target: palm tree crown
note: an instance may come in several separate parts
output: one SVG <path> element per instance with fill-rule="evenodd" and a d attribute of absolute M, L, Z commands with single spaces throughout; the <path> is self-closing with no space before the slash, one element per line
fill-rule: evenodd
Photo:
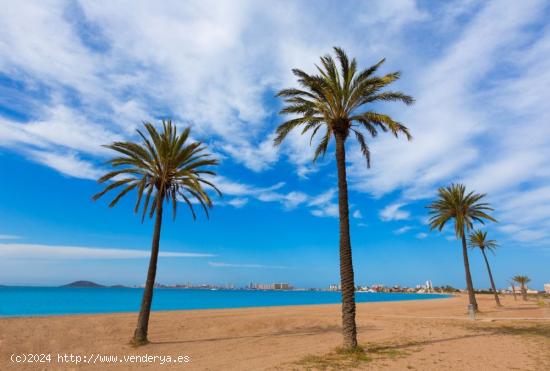
<path fill-rule="evenodd" d="M 494 252 L 498 245 L 496 241 L 487 239 L 487 231 L 475 230 L 469 235 L 468 245 L 472 248 L 486 249 Z"/>
<path fill-rule="evenodd" d="M 354 57 L 350 62 L 345 52 L 336 46 L 334 50 L 339 63 L 339 70 L 333 58 L 328 55 L 321 57 L 321 67 L 316 65 L 318 73 L 310 75 L 298 69 L 292 69 L 301 88 L 282 89 L 277 95 L 284 98 L 286 105 L 281 111 L 282 114 L 288 114 L 298 116 L 285 122 L 278 127 L 276 132 L 275 145 L 280 145 L 289 132 L 299 126 L 303 126 L 302 135 L 311 130 L 311 142 L 320 129 L 324 126 L 324 134 L 314 153 L 314 161 L 321 155 L 326 153 L 332 135 L 339 135 L 345 140 L 353 131 L 367 162 L 370 167 L 370 152 L 361 129 L 363 129 L 373 137 L 377 135 L 379 130 L 390 131 L 397 137 L 400 132 L 410 140 L 411 136 L 407 128 L 387 115 L 368 109 L 362 109 L 368 104 L 383 101 L 401 101 L 408 105 L 414 102 L 412 97 L 398 91 L 382 91 L 386 86 L 399 79 L 400 73 L 394 72 L 381 76 L 373 75 L 384 62 L 384 58 L 376 64 L 362 71 L 357 71 L 357 63 Z"/>
<path fill-rule="evenodd" d="M 124 187 L 109 204 L 111 208 L 125 195 L 136 188 L 137 200 L 134 211 L 138 212 L 144 197 L 142 222 L 148 210 L 151 218 L 161 203 L 165 199 L 172 202 L 173 217 L 175 218 L 178 200 L 183 200 L 189 207 L 194 219 L 196 214 L 191 200 L 196 200 L 203 208 L 208 218 L 208 208 L 212 206 L 212 200 L 203 188 L 203 184 L 210 187 L 221 195 L 220 191 L 211 182 L 204 178 L 204 174 L 214 176 L 214 172 L 205 167 L 217 165 L 218 161 L 211 158 L 209 154 L 204 152 L 206 148 L 199 142 L 188 143 L 190 129 L 188 128 L 179 134 L 170 120 L 162 121 L 162 133 L 160 134 L 151 123 L 144 123 L 149 138 L 140 130 L 136 130 L 143 143 L 127 142 L 118 142 L 105 146 L 121 154 L 121 156 L 109 160 L 108 164 L 117 169 L 106 174 L 99 179 L 98 183 L 104 183 L 110 180 L 115 180 L 93 197 L 95 201 L 108 192 L 119 187 Z M 152 202 L 149 206 L 152 197 Z"/>
<path fill-rule="evenodd" d="M 486 213 L 493 210 L 488 203 L 480 202 L 485 196 L 485 194 L 477 194 L 473 192 L 466 193 L 466 187 L 462 184 L 451 184 L 450 186 L 438 188 L 438 199 L 433 202 L 428 206 L 431 217 L 429 221 L 431 230 L 438 229 L 440 232 L 446 224 L 453 218 L 455 222 L 455 235 L 460 238 L 464 235 L 464 230 L 471 230 L 474 222 L 478 222 L 484 224 L 486 219 L 495 222 L 494 218 Z"/>
<path fill-rule="evenodd" d="M 512 280 L 518 283 L 523 286 L 530 282 L 531 281 L 529 277 L 524 275 L 517 275 L 513 277 Z"/>

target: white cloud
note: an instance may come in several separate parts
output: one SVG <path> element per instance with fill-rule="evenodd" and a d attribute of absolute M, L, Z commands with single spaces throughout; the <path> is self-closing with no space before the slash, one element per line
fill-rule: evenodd
<path fill-rule="evenodd" d="M 271 186 L 265 187 L 260 187 L 254 186 L 229 179 L 223 176 L 218 175 L 218 176 L 210 178 L 217 186 L 223 194 L 234 196 L 257 196 L 261 194 L 268 193 L 279 189 L 285 186 L 285 182 L 279 182 Z"/>
<path fill-rule="evenodd" d="M 227 202 L 228 204 L 236 208 L 240 208 L 247 204 L 248 203 L 248 199 L 246 198 L 233 198 Z"/>
<path fill-rule="evenodd" d="M 272 265 L 254 264 L 237 264 L 221 262 L 208 262 L 209 265 L 213 267 L 230 268 L 244 268 L 265 269 L 285 269 L 289 267 L 283 266 Z"/>
<path fill-rule="evenodd" d="M 332 203 L 328 204 L 324 204 L 322 208 L 318 208 L 311 211 L 311 214 L 318 217 L 338 217 L 339 215 L 339 211 L 338 204 Z"/>
<path fill-rule="evenodd" d="M 422 83 L 418 88 L 417 104 L 410 109 L 403 109 L 400 116 L 411 128 L 415 140 L 410 143 L 397 142 L 392 138 L 382 138 L 373 144 L 373 154 L 374 168 L 368 181 L 362 184 L 360 188 L 379 194 L 388 192 L 402 186 L 416 190 L 424 196 L 423 189 L 432 187 L 440 181 L 455 177 L 457 173 L 470 166 L 479 157 L 472 141 L 476 135 L 487 130 L 494 118 L 486 117 L 480 111 L 479 102 L 472 99 L 476 92 L 469 91 L 470 83 L 476 82 L 493 68 L 492 60 L 497 60 L 502 53 L 521 36 L 520 30 L 535 16 L 537 7 L 540 3 L 533 2 L 528 6 L 514 2 L 487 3 L 482 10 L 467 26 L 456 42 L 450 46 L 443 58 L 437 60 L 430 66 L 424 68 L 426 76 L 418 80 Z M 453 157 L 452 153 L 461 153 Z"/>
<path fill-rule="evenodd" d="M 279 190 L 286 185 L 283 181 L 267 187 L 259 187 L 231 180 L 222 176 L 217 176 L 211 179 L 214 182 L 224 195 L 235 196 L 235 198 L 227 203 L 237 207 L 244 206 L 248 201 L 247 197 L 252 197 L 263 202 L 280 202 L 286 209 L 291 209 L 306 201 L 308 197 L 305 193 L 293 191 L 287 193 L 283 193 L 277 190 Z M 246 198 L 247 202 L 243 202 Z"/>
<path fill-rule="evenodd" d="M 80 159 L 76 153 L 72 152 L 62 154 L 54 152 L 50 152 L 33 150 L 29 150 L 30 158 L 35 161 L 44 165 L 46 165 L 58 171 L 63 174 L 74 177 L 84 179 L 97 180 L 103 173 L 90 162 Z"/>
<path fill-rule="evenodd" d="M 520 225 L 514 224 L 508 224 L 501 226 L 497 227 L 498 230 L 504 232 L 508 234 L 510 239 L 516 241 L 526 243 L 534 243 L 543 241 L 547 238 L 548 234 L 546 231 L 547 226 L 543 227 L 545 229 L 531 228 Z"/>
<path fill-rule="evenodd" d="M 335 188 L 331 188 L 325 192 L 320 194 L 317 196 L 312 198 L 308 203 L 309 206 L 318 206 L 330 203 L 337 193 L 337 189 Z"/>
<path fill-rule="evenodd" d="M 294 209 L 299 206 L 307 206 L 312 210 L 311 213 L 316 216 L 338 216 L 338 208 L 336 204 L 332 203 L 332 200 L 336 194 L 336 189 L 331 189 L 316 196 L 312 196 L 300 191 L 283 192 L 281 188 L 285 186 L 285 182 L 280 182 L 268 187 L 259 187 L 234 181 L 222 176 L 217 176 L 211 179 L 218 187 L 224 195 L 236 196 L 226 203 L 236 207 L 241 207 L 248 203 L 248 198 L 254 198 L 263 202 L 276 202 L 281 204 L 285 209 L 290 210 Z"/>
<path fill-rule="evenodd" d="M 387 106 L 387 110 L 410 127 L 415 140 L 409 143 L 386 136 L 379 138 L 371 144 L 373 168 L 367 171 L 357 150 L 350 153 L 351 166 L 350 175 L 353 189 L 379 196 L 398 190 L 401 194 L 400 199 L 407 201 L 434 197 L 436 187 L 454 181 L 462 181 L 471 189 L 489 193 L 488 198 L 496 208 L 495 214 L 501 222 L 521 224 L 522 233 L 507 234 L 510 239 L 534 242 L 550 237 L 550 229 L 544 229 L 541 222 L 549 216 L 550 206 L 543 200 L 537 206 L 531 204 L 521 196 L 547 187 L 550 177 L 550 146 L 548 140 L 550 129 L 545 119 L 550 113 L 547 103 L 550 93 L 545 87 L 550 85 L 550 27 L 531 28 L 548 17 L 548 6 L 542 1 L 534 0 L 520 3 L 513 1 L 473 2 L 459 9 L 457 3 L 448 4 L 441 14 L 445 24 L 440 24 L 439 35 L 445 38 L 438 55 L 430 57 L 415 71 L 414 66 L 403 66 L 404 78 L 410 80 L 406 89 L 418 102 L 412 107 Z M 406 45 L 401 50 L 407 54 L 411 52 Z M 513 206 L 507 204 L 516 199 Z"/>
<path fill-rule="evenodd" d="M 0 240 L 12 240 L 21 239 L 22 237 L 20 236 L 8 234 L 0 234 Z"/>
<path fill-rule="evenodd" d="M 417 233 L 415 237 L 419 239 L 424 239 L 429 236 L 428 235 L 428 234 L 423 232 L 419 232 L 421 233 Z"/>
<path fill-rule="evenodd" d="M 338 204 L 332 201 L 337 194 L 337 188 L 331 188 L 325 192 L 318 195 L 310 198 L 307 204 L 311 209 L 311 214 L 318 217 L 339 217 L 339 211 Z"/>
<path fill-rule="evenodd" d="M 302 192 L 292 191 L 286 194 L 275 192 L 268 192 L 262 193 L 258 195 L 258 200 L 266 202 L 272 202 L 274 201 L 282 203 L 286 209 L 293 209 L 307 201 L 308 195 Z"/>
<path fill-rule="evenodd" d="M 278 151 L 273 144 L 274 134 L 269 136 L 257 146 L 254 146 L 248 143 L 244 143 L 239 145 L 231 144 L 232 143 L 221 144 L 220 147 L 235 160 L 243 164 L 250 169 L 257 172 L 265 170 L 278 159 Z"/>
<path fill-rule="evenodd" d="M 386 206 L 379 212 L 381 220 L 385 221 L 404 220 L 409 219 L 410 215 L 410 212 L 399 209 L 406 205 L 403 203 L 395 203 Z"/>
<path fill-rule="evenodd" d="M 352 215 L 354 217 L 352 218 L 358 219 L 362 219 L 362 215 L 360 210 L 355 210 Z"/>
<path fill-rule="evenodd" d="M 34 244 L 0 243 L 0 257 L 3 259 L 45 259 L 43 260 L 73 259 L 138 259 L 150 257 L 150 251 L 144 250 L 110 248 L 48 245 Z M 205 253 L 181 252 L 159 251 L 159 257 L 175 257 L 179 258 L 192 257 L 212 257 L 216 255 Z"/>
<path fill-rule="evenodd" d="M 52 107 L 47 106 L 43 108 L 41 114 L 43 118 L 39 120 L 30 121 L 25 124 L 15 124 L 8 121 L 2 122 L 9 127 L 10 133 L 3 133 L 2 139 L 6 145 L 9 141 L 14 145 L 20 142 L 33 145 L 44 149 L 61 148 L 65 148 L 69 150 L 78 151 L 92 155 L 103 156 L 109 153 L 109 150 L 101 146 L 123 138 L 102 126 L 89 121 L 82 117 L 73 109 L 61 104 L 57 104 Z"/>
<path fill-rule="evenodd" d="M 410 226 L 404 226 L 398 229 L 394 230 L 394 234 L 398 235 L 403 234 L 412 229 L 412 227 Z"/>
<path fill-rule="evenodd" d="M 170 7 L 158 7 L 146 2 L 117 3 L 99 7 L 90 3 L 73 6 L 37 2 L 15 5 L 0 15 L 3 29 L 0 39 L 0 71 L 25 81 L 27 86 L 38 85 L 54 91 L 48 99 L 55 99 L 57 111 L 68 112 L 73 98 L 79 101 L 77 119 L 64 115 L 47 122 L 48 109 L 32 113 L 41 117 L 38 123 L 18 123 L 19 129 L 45 139 L 53 144 L 72 145 L 82 151 L 101 151 L 102 138 L 93 139 L 110 127 L 116 132 L 129 133 L 142 121 L 151 119 L 147 112 L 158 112 L 159 116 L 171 115 L 180 121 L 192 122 L 198 135 L 216 136 L 224 141 L 220 147 L 252 169 L 261 170 L 277 159 L 277 155 L 269 139 L 257 146 L 257 140 L 262 133 L 266 113 L 262 100 L 262 93 L 266 89 L 272 63 L 257 63 L 262 59 L 269 62 L 261 48 L 249 48 L 256 36 L 248 26 L 258 15 L 270 19 L 272 14 L 251 3 L 209 5 L 203 2 L 174 4 Z M 90 48 L 88 38 L 98 36 L 103 39 L 107 53 Z M 241 73 L 252 61 L 261 68 Z M 84 26 L 100 35 L 79 33 Z M 134 16 L 122 16 L 129 5 Z M 146 18 L 151 26 L 143 28 L 142 20 Z M 106 136 L 110 143 L 117 136 L 110 134 Z M 90 121 L 101 119 L 105 125 Z M 20 143 L 25 138 L 15 138 Z M 243 37 L 251 39 L 243 43 Z"/>
<path fill-rule="evenodd" d="M 422 19 L 424 15 L 412 0 L 397 6 L 360 4 L 349 11 L 329 2 L 318 7 L 319 12 L 312 12 L 308 3 L 287 3 L 271 2 L 267 5 L 244 0 L 227 2 L 199 1 L 166 4 L 161 7 L 145 1 L 124 1 L 105 4 L 83 3 L 74 4 L 37 2 L 14 5 L 0 15 L 3 29 L 0 39 L 0 71 L 24 82 L 27 88 L 47 91 L 46 99 L 55 99 L 57 110 L 68 111 L 70 106 L 76 106 L 78 121 L 66 116 L 47 124 L 68 128 L 60 138 L 51 137 L 52 130 L 42 130 L 45 125 L 33 128 L 53 141 L 78 146 L 80 150 L 96 150 L 96 140 L 84 141 L 64 137 L 85 133 L 91 137 L 106 131 L 121 135 L 130 134 L 141 121 L 169 115 L 181 122 L 191 123 L 198 136 L 212 138 L 216 148 L 254 171 L 265 170 L 278 159 L 278 152 L 272 145 L 273 123 L 267 119 L 272 113 L 265 101 L 265 95 L 271 96 L 274 90 L 295 83 L 290 68 L 299 67 L 310 71 L 320 55 L 327 52 L 333 44 L 347 45 L 368 55 L 374 44 L 381 46 L 388 44 L 378 36 L 357 30 L 380 28 L 372 20 L 383 20 L 386 29 L 399 30 L 405 25 Z M 305 137 L 293 134 L 285 146 L 285 151 L 301 176 L 305 176 L 315 168 L 310 164 L 313 153 Z M 317 27 L 324 13 L 332 14 L 348 27 L 328 29 Z M 39 109 L 33 113 L 43 123 L 48 114 Z M 36 106 L 36 99 L 29 95 L 25 106 Z M 355 40 L 350 40 L 349 34 L 363 34 Z M 24 130 L 30 129 L 30 123 L 20 123 Z M 143 27 L 143 19 L 147 19 L 148 27 Z M 385 46 L 385 52 L 396 49 Z"/>
<path fill-rule="evenodd" d="M 362 11 L 358 19 L 375 30 L 379 30 L 380 34 L 389 32 L 394 33 L 399 31 L 408 24 L 424 20 L 428 17 L 428 14 L 419 9 L 415 0 L 402 0 L 398 2 L 387 1 L 379 2 L 368 2 L 366 7 Z"/>

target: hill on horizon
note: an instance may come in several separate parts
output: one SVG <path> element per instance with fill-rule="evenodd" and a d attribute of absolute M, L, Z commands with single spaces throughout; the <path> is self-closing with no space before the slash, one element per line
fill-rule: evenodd
<path fill-rule="evenodd" d="M 62 287 L 66 287 L 85 288 L 95 288 L 106 287 L 106 286 L 98 284 L 94 282 L 82 280 L 78 280 L 80 281 L 75 281 L 65 285 L 59 286 Z"/>

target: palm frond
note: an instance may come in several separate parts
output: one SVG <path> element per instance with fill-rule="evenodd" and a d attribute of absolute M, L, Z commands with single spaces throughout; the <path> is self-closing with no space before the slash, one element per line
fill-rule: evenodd
<path fill-rule="evenodd" d="M 438 188 L 438 198 L 427 206 L 430 216 L 429 223 L 431 230 L 435 229 L 442 230 L 445 224 L 451 220 L 455 222 L 455 233 L 457 237 L 462 237 L 463 233 L 472 229 L 474 221 L 484 224 L 487 220 L 492 221 L 496 221 L 492 216 L 485 212 L 493 210 L 488 203 L 480 202 L 485 196 L 485 194 L 477 194 L 473 192 L 466 194 L 466 187 L 462 184 L 451 184 L 450 186 Z"/>
<path fill-rule="evenodd" d="M 135 190 L 138 192 L 134 209 L 136 213 L 142 208 L 142 222 L 147 214 L 151 217 L 160 209 L 160 205 L 165 202 L 171 202 L 173 218 L 176 217 L 177 204 L 181 201 L 187 203 L 190 207 L 193 218 L 197 218 L 189 198 L 196 199 L 203 207 L 208 217 L 207 208 L 212 206 L 211 200 L 203 187 L 211 189 L 221 196 L 221 192 L 211 181 L 204 178 L 205 175 L 214 176 L 215 172 L 210 169 L 218 164 L 217 160 L 210 157 L 202 143 L 189 141 L 190 129 L 186 128 L 179 135 L 175 125 L 169 120 L 163 120 L 161 124 L 162 129 L 159 133 L 153 124 L 147 122 L 143 123 L 144 130 L 136 130 L 142 142 L 116 142 L 107 146 L 119 155 L 107 162 L 115 169 L 99 178 L 98 183 L 111 182 L 102 191 L 93 196 L 93 200 L 97 200 L 107 193 L 120 187 L 124 186 L 108 206 L 114 206 L 125 195 Z M 112 181 L 122 176 L 126 178 Z"/>
<path fill-rule="evenodd" d="M 512 278 L 513 281 L 518 283 L 522 285 L 524 285 L 531 281 L 531 280 L 528 276 L 524 275 L 517 275 L 513 277 Z"/>
<path fill-rule="evenodd" d="M 367 159 L 367 166 L 370 166 L 370 154 L 365 136 L 356 129 L 362 127 L 373 137 L 377 136 L 379 130 L 392 132 L 396 137 L 402 133 L 409 141 L 412 137 L 408 128 L 389 116 L 368 110 L 358 112 L 363 108 L 375 102 L 402 102 L 408 105 L 414 103 L 414 98 L 400 91 L 383 91 L 385 87 L 400 78 L 400 72 L 392 72 L 379 77 L 375 74 L 385 59 L 366 69 L 358 71 L 356 59 L 350 59 L 342 48 L 333 47 L 336 59 L 329 55 L 322 56 L 317 66 L 317 74 L 309 74 L 300 69 L 292 69 L 299 87 L 283 89 L 276 94 L 284 99 L 284 106 L 279 112 L 283 115 L 291 115 L 292 118 L 282 123 L 276 130 L 274 145 L 279 146 L 291 131 L 300 127 L 302 134 L 312 131 L 310 142 L 322 126 L 326 128 L 325 135 L 315 150 L 313 158 L 315 160 L 326 153 L 331 136 L 338 135 L 343 137 L 344 141 L 348 138 L 350 131 L 354 131 L 356 139 L 363 154 Z"/>
<path fill-rule="evenodd" d="M 327 150 L 329 142 L 331 137 L 331 133 L 329 129 L 327 129 L 321 141 L 317 147 L 314 154 L 313 163 L 314 161 L 315 163 L 319 156 L 324 156 Z"/>
<path fill-rule="evenodd" d="M 367 145 L 364 137 L 363 134 L 356 130 L 352 129 L 355 134 L 356 138 L 360 145 L 361 151 L 367 162 L 367 167 L 370 168 L 370 151 Z"/>
<path fill-rule="evenodd" d="M 479 230 L 473 230 L 470 234 L 468 240 L 468 245 L 472 248 L 486 249 L 494 252 L 498 245 L 496 241 L 487 239 L 487 232 Z"/>

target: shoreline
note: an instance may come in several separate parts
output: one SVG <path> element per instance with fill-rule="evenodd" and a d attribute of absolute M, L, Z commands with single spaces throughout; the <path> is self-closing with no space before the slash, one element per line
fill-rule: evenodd
<path fill-rule="evenodd" d="M 322 303 L 320 304 L 292 304 L 270 305 L 249 306 L 243 307 L 231 307 L 209 308 L 179 309 L 169 309 L 151 310 L 151 313 L 171 313 L 204 311 L 214 311 L 218 310 L 222 311 L 254 309 L 271 308 L 287 308 L 304 307 L 327 306 L 341 306 L 341 303 Z M 128 314 L 138 314 L 139 310 L 134 311 L 108 312 L 80 313 L 50 314 L 24 315 L 0 315 L 0 321 L 5 318 L 44 318 L 53 317 L 76 316 L 94 316 Z M 388 301 L 356 302 L 356 306 L 363 305 L 385 303 L 392 303 L 415 302 L 429 301 L 451 299 L 454 297 L 459 297 L 459 295 L 441 294 L 443 297 L 420 299 L 394 300 Z"/>
<path fill-rule="evenodd" d="M 150 312 L 169 312 L 192 311 L 217 310 L 243 309 L 254 308 L 278 308 L 307 306 L 342 305 L 338 300 L 334 302 L 306 303 L 273 303 L 275 304 L 264 303 L 240 306 L 228 304 L 227 306 L 218 306 L 199 308 L 182 308 L 154 309 Z M 428 300 L 436 300 L 452 298 L 455 295 L 442 293 L 377 293 L 361 292 L 361 295 L 383 295 L 380 297 L 402 296 L 398 299 L 365 301 L 357 301 L 356 304 L 384 303 L 397 302 L 423 301 Z M 134 310 L 106 311 L 84 312 L 52 313 L 8 314 L 0 314 L 0 319 L 5 318 L 24 318 L 47 317 L 58 317 L 69 316 L 92 315 L 129 314 L 137 314 L 139 311 L 139 307 Z M 293 290 L 277 290 L 286 293 L 293 292 Z M 414 298 L 404 298 L 410 295 L 414 295 Z M 265 292 L 263 291 L 250 290 L 251 292 Z M 338 292 L 326 291 L 326 293 L 340 293 Z M 295 292 L 303 294 L 303 290 Z M 94 288 L 94 290 L 100 290 L 103 288 Z M 237 290 L 226 290 L 232 292 Z M 430 297 L 421 297 L 425 295 Z M 74 289 L 72 288 L 63 288 L 66 289 Z M 89 288 L 81 288 L 83 290 Z M 217 292 L 223 291 L 219 289 Z M 242 290 L 248 292 L 249 290 Z"/>

